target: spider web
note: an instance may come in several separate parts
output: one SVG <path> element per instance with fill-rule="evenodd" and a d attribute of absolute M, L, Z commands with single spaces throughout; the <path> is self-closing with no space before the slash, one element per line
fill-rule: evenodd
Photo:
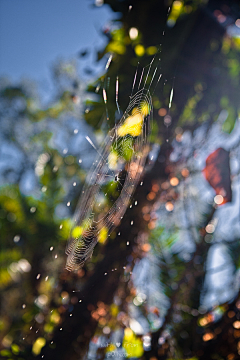
<path fill-rule="evenodd" d="M 118 226 L 125 213 L 127 207 L 142 174 L 149 150 L 149 144 L 148 140 L 151 129 L 152 105 L 150 90 L 151 85 L 156 74 L 158 67 L 156 67 L 151 79 L 150 85 L 146 89 L 146 85 L 154 58 L 148 66 L 148 70 L 143 87 L 130 97 L 130 102 L 121 119 L 107 135 L 101 148 L 98 151 L 90 138 L 85 137 L 95 149 L 98 155 L 88 175 L 79 201 L 73 219 L 73 223 L 66 249 L 67 258 L 66 269 L 70 271 L 79 269 L 83 266 L 86 260 L 92 256 L 93 250 L 98 241 L 104 243 L 113 230 Z M 138 90 L 144 77 L 144 70 L 147 68 L 143 68 L 138 85 Z M 103 89 L 103 97 L 105 104 L 107 101 L 107 97 L 105 89 Z M 137 76 L 137 70 L 133 81 L 132 94 L 134 89 Z M 116 83 L 116 100 L 117 108 L 119 109 L 117 100 L 118 83 Z M 157 81 L 156 86 L 162 76 L 160 75 Z"/>

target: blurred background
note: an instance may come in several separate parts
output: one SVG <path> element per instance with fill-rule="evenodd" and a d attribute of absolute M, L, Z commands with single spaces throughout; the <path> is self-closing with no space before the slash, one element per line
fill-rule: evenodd
<path fill-rule="evenodd" d="M 240 159 L 240 65 L 240 6 L 238 1 L 176 0 L 82 0 L 60 1 L 0 0 L 0 285 L 0 355 L 1 359 L 124 359 L 240 359 Z M 65 249 L 71 227 L 71 221 L 87 175 L 97 154 L 87 137 L 98 147 L 126 109 L 134 87 L 143 86 L 140 82 L 142 72 L 145 76 L 149 69 L 148 77 L 144 77 L 152 98 L 153 110 L 147 160 L 143 176 L 120 224 L 108 237 L 102 236 L 91 257 L 78 271 L 70 272 L 65 269 L 66 260 Z M 119 112 L 116 102 L 116 78 L 119 86 L 118 96 Z M 103 89 L 107 94 L 107 100 L 102 97 Z"/>

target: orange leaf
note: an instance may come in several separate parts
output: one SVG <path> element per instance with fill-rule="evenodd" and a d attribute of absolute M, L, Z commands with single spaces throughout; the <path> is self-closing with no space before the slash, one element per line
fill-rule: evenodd
<path fill-rule="evenodd" d="M 209 155 L 206 160 L 206 166 L 203 172 L 206 179 L 216 192 L 216 195 L 223 195 L 223 200 L 222 204 L 229 202 L 231 202 L 232 198 L 231 182 L 230 173 L 229 152 L 221 148 L 219 148 Z"/>

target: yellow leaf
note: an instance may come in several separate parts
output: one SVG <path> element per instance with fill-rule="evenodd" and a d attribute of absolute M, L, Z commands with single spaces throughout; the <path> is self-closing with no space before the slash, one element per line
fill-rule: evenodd
<path fill-rule="evenodd" d="M 20 354 L 19 353 L 19 349 L 20 350 L 18 345 L 16 344 L 12 344 L 11 348 L 13 353 L 16 355 Z"/>
<path fill-rule="evenodd" d="M 60 321 L 60 316 L 58 312 L 57 311 L 53 311 L 53 312 L 50 317 L 50 322 L 55 323 L 53 324 L 58 324 Z"/>
<path fill-rule="evenodd" d="M 104 228 L 101 228 L 100 232 L 99 230 L 98 241 L 103 244 L 104 244 L 107 239 L 108 235 L 108 229 L 106 227 L 102 227 Z"/>
<path fill-rule="evenodd" d="M 113 344 L 111 344 L 107 346 L 106 351 L 107 352 L 111 352 L 115 350 L 116 348 L 117 347 Z"/>
<path fill-rule="evenodd" d="M 130 341 L 134 338 L 134 334 L 132 330 L 129 328 L 125 328 L 124 333 L 124 340 L 126 341 Z"/>
<path fill-rule="evenodd" d="M 117 169 L 117 162 L 118 156 L 117 152 L 113 151 L 111 151 L 108 157 L 108 162 L 109 168 L 113 170 Z"/>
<path fill-rule="evenodd" d="M 150 109 L 149 105 L 146 101 L 142 103 L 140 107 L 141 111 L 141 114 L 145 117 L 150 113 Z"/>
<path fill-rule="evenodd" d="M 45 324 L 44 327 L 44 331 L 48 333 L 49 333 L 53 332 L 54 328 L 53 326 L 49 324 Z"/>
<path fill-rule="evenodd" d="M 135 50 L 136 55 L 140 57 L 144 55 L 145 51 L 145 49 L 143 45 L 138 44 L 135 48 L 134 50 Z"/>
<path fill-rule="evenodd" d="M 173 26 L 176 22 L 179 16 L 180 16 L 183 9 L 183 2 L 178 0 L 175 0 L 172 5 L 171 11 L 169 15 L 167 23 Z"/>
<path fill-rule="evenodd" d="M 45 346 L 46 342 L 45 338 L 39 337 L 34 343 L 32 349 L 32 351 L 34 355 L 39 355 L 41 352 L 42 347 Z"/>
<path fill-rule="evenodd" d="M 125 53 L 126 49 L 125 45 L 124 45 L 117 41 L 112 41 L 114 42 L 110 42 L 107 47 L 107 52 L 112 52 L 116 53 L 120 55 L 123 55 Z"/>
<path fill-rule="evenodd" d="M 77 226 L 73 228 L 72 233 L 72 237 L 74 238 L 78 238 L 82 235 L 83 229 L 81 226 Z"/>
<path fill-rule="evenodd" d="M 153 54 L 157 53 L 157 47 L 155 46 L 151 46 L 147 48 L 147 54 L 150 55 L 155 55 Z"/>
<path fill-rule="evenodd" d="M 126 120 L 123 125 L 118 128 L 118 135 L 122 137 L 128 134 L 134 137 L 138 136 L 141 134 L 142 130 L 143 120 L 143 116 L 142 114 L 138 112 L 132 116 L 129 116 Z"/>
<path fill-rule="evenodd" d="M 115 317 L 118 315 L 119 311 L 118 306 L 116 304 L 112 304 L 110 309 L 111 311 L 112 316 Z"/>
<path fill-rule="evenodd" d="M 137 337 L 134 333 L 130 328 L 126 328 L 124 332 L 124 336 L 122 346 L 125 349 L 127 358 L 138 358 L 142 356 L 144 352 L 141 339 Z"/>

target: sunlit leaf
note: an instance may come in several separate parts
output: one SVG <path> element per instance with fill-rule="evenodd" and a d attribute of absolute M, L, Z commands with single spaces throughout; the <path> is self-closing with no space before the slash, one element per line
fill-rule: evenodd
<path fill-rule="evenodd" d="M 32 347 L 32 353 L 35 355 L 39 355 L 41 351 L 42 347 L 44 347 L 46 343 L 46 339 L 42 337 L 39 337 L 34 343 Z"/>
<path fill-rule="evenodd" d="M 106 227 L 102 227 L 99 232 L 98 239 L 99 242 L 103 244 L 104 244 L 107 239 L 108 235 L 108 229 Z"/>
<path fill-rule="evenodd" d="M 143 118 L 141 114 L 139 113 L 137 113 L 132 116 L 129 116 L 121 127 L 118 128 L 118 135 L 122 137 L 128 134 L 135 137 L 140 135 L 142 131 Z"/>

